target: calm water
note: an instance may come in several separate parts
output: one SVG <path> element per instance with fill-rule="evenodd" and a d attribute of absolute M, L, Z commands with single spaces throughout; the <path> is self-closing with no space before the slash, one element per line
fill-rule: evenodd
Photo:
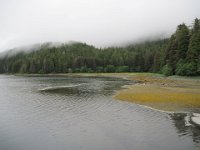
<path fill-rule="evenodd" d="M 8 76 L 0 75 L 0 150 L 200 150 L 200 130 L 189 123 L 187 114 L 175 114 L 173 115 L 156 111 L 131 103 L 114 100 L 112 96 L 116 90 L 126 84 L 130 84 L 130 81 L 119 79 L 106 78 L 60 77 L 24 77 Z"/>

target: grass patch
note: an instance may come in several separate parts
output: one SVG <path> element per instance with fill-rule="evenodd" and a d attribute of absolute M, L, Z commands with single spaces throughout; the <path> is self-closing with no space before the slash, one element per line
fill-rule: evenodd
<path fill-rule="evenodd" d="M 133 86 L 130 86 L 128 89 L 120 91 L 116 94 L 115 98 L 122 100 L 133 102 L 140 104 L 149 106 L 154 108 L 163 110 L 168 111 L 178 111 L 190 109 L 195 108 L 200 108 L 200 93 L 199 89 L 190 88 L 182 87 L 162 87 L 155 85 L 145 85 L 147 86 L 141 85 L 137 85 Z"/>
<path fill-rule="evenodd" d="M 197 76 L 197 78 L 184 78 L 176 76 L 177 77 L 165 77 L 161 75 L 149 74 L 132 74 L 134 75 L 129 75 L 129 79 L 137 81 L 139 84 L 128 86 L 128 89 L 122 90 L 117 92 L 115 96 L 116 99 L 132 102 L 152 107 L 156 109 L 158 109 L 168 111 L 183 111 L 190 110 L 198 108 L 200 108 L 200 80 Z"/>

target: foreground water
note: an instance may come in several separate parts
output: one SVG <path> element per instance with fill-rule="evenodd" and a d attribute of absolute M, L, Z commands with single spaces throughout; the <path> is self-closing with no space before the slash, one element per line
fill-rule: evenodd
<path fill-rule="evenodd" d="M 130 84 L 130 81 L 120 79 L 112 78 L 62 77 L 24 77 L 8 76 L 0 75 L 0 150 L 200 150 L 200 129 L 188 122 L 189 118 L 187 114 L 170 114 L 150 109 L 131 103 L 119 101 L 112 98 L 115 90 L 120 89 L 123 85 Z"/>

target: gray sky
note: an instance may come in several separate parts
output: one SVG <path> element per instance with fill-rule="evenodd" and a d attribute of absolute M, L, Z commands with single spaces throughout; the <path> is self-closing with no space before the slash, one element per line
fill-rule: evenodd
<path fill-rule="evenodd" d="M 0 51 L 10 48 L 49 41 L 57 42 L 80 41 L 100 47 L 124 43 L 125 42 L 137 41 L 149 37 L 168 35 L 175 31 L 177 25 L 184 22 L 189 26 L 197 16 L 200 18 L 200 0 L 0 0 Z"/>

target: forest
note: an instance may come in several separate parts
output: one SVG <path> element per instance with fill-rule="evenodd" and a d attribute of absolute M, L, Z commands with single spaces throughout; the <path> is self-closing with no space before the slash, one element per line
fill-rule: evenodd
<path fill-rule="evenodd" d="M 9 51 L 3 56 L 0 57 L 0 73 L 27 73 L 34 74 L 63 73 L 82 73 L 89 72 L 87 73 L 99 72 L 151 72 L 160 73 L 168 76 L 172 75 L 189 76 L 200 76 L 200 19 L 196 18 L 191 27 L 183 23 L 177 26 L 175 33 L 171 35 L 171 37 L 167 39 L 161 39 L 153 41 L 148 41 L 136 44 L 130 44 L 127 46 L 117 47 L 99 48 L 79 42 L 68 44 L 53 45 L 52 43 L 45 43 L 31 51 L 21 51 L 10 55 L 15 49 Z"/>

